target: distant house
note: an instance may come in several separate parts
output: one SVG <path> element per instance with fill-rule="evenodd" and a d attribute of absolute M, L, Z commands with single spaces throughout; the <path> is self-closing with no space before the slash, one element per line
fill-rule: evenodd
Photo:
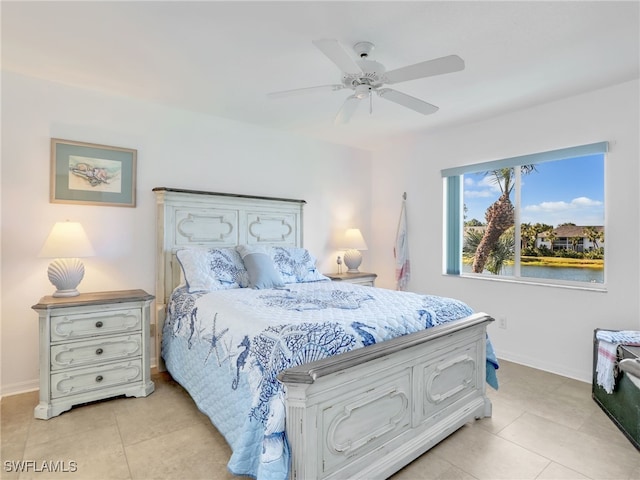
<path fill-rule="evenodd" d="M 552 247 L 550 240 L 548 240 L 549 236 L 548 232 L 544 232 L 538 235 L 536 239 L 536 247 L 544 246 L 551 249 L 556 250 L 566 249 L 581 252 L 588 251 L 605 246 L 603 236 L 604 230 L 604 226 L 587 226 L 563 225 L 558 227 L 553 230 L 555 236 Z M 585 232 L 588 228 L 593 228 L 600 234 L 600 238 L 594 242 L 589 239 Z"/>

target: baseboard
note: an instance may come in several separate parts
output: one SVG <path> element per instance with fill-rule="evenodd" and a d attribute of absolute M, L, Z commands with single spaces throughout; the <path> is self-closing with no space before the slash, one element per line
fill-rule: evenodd
<path fill-rule="evenodd" d="M 0 398 L 39 390 L 39 380 L 32 380 L 31 381 L 21 382 L 16 383 L 2 386 L 2 390 L 0 393 Z"/>
<path fill-rule="evenodd" d="M 556 364 L 548 363 L 538 358 L 531 358 L 514 353 L 501 351 L 498 360 L 503 360 L 515 363 L 532 368 L 573 379 L 579 381 L 587 383 L 592 383 L 592 374 L 590 370 L 587 372 L 578 371 L 571 369 L 564 369 Z M 498 371 L 498 380 L 499 378 L 499 369 Z"/>

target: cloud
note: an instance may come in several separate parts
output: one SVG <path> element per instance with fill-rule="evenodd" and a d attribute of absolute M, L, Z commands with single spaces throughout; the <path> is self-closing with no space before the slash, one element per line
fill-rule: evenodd
<path fill-rule="evenodd" d="M 528 212 L 540 212 L 549 213 L 571 211 L 587 208 L 599 207 L 603 205 L 603 202 L 597 200 L 593 200 L 586 197 L 579 197 L 567 202 L 563 201 L 549 202 L 542 202 L 536 205 L 529 205 L 524 207 L 524 210 Z"/>
<path fill-rule="evenodd" d="M 590 199 L 586 197 L 579 197 L 577 198 L 572 200 L 571 204 L 576 206 L 579 207 L 597 207 L 603 205 L 603 202 L 595 200 Z"/>
<path fill-rule="evenodd" d="M 568 202 L 564 201 L 555 201 L 543 202 L 533 205 L 529 205 L 523 208 L 522 222 L 527 223 L 533 223 L 538 222 L 553 225 L 557 225 L 569 222 L 579 225 L 603 225 L 604 220 L 604 205 L 602 201 L 594 200 L 587 197 L 577 197 Z"/>
<path fill-rule="evenodd" d="M 495 193 L 494 193 L 489 190 L 476 190 L 472 191 L 465 191 L 465 195 L 464 193 L 465 198 L 494 198 L 495 200 Z"/>
<path fill-rule="evenodd" d="M 487 198 L 492 197 L 496 200 L 501 193 L 500 186 L 495 182 L 491 176 L 483 176 L 478 179 L 479 175 L 475 175 L 475 179 L 466 175 L 464 177 L 464 187 L 465 185 L 464 194 L 465 198 Z"/>

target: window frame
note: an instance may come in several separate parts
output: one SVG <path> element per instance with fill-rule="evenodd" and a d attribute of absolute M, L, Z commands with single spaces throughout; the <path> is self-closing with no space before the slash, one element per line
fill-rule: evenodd
<path fill-rule="evenodd" d="M 442 169 L 444 214 L 443 219 L 443 274 L 448 275 L 496 281 L 531 284 L 601 291 L 606 291 L 606 261 L 604 283 L 592 284 L 584 282 L 577 282 L 520 276 L 519 263 L 516 263 L 516 269 L 513 276 L 492 276 L 462 272 L 462 250 L 464 230 L 463 225 L 463 191 L 462 184 L 464 174 L 478 173 L 500 169 L 518 167 L 522 165 L 537 164 L 597 154 L 607 155 L 610 144 L 606 141 L 594 143 L 484 162 L 449 168 Z M 515 173 L 514 204 L 515 208 L 516 245 L 519 245 L 520 235 L 520 169 L 516 168 Z"/>

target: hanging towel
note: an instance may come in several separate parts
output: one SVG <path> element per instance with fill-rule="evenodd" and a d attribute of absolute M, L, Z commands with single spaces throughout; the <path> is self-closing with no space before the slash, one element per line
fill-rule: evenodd
<path fill-rule="evenodd" d="M 407 232 L 407 225 L 405 199 L 402 203 L 401 213 L 398 226 L 394 250 L 395 266 L 396 288 L 398 290 L 405 290 L 410 278 L 410 265 Z"/>
<path fill-rule="evenodd" d="M 597 374 L 597 382 L 608 394 L 612 393 L 615 385 L 615 365 L 617 358 L 617 345 L 603 340 L 600 340 L 598 344 L 598 353 L 596 370 Z"/>
<path fill-rule="evenodd" d="M 597 377 L 597 382 L 608 394 L 612 393 L 615 385 L 615 368 L 617 360 L 617 351 L 618 345 L 625 345 L 640 346 L 640 331 L 617 331 L 597 330 L 596 335 L 598 342 L 596 371 Z"/>

